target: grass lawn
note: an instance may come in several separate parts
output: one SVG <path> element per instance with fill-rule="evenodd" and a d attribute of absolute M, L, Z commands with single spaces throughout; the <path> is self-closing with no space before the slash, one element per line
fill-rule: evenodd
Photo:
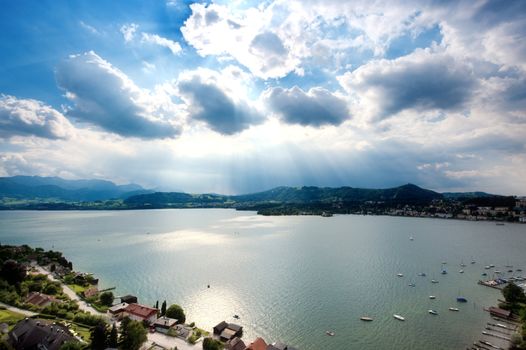
<path fill-rule="evenodd" d="M 80 294 L 84 292 L 87 288 L 83 286 L 75 284 L 67 284 L 67 286 L 73 290 L 76 294 Z"/>
<path fill-rule="evenodd" d="M 85 327 L 80 326 L 76 324 L 72 323 L 70 327 L 73 330 L 79 334 L 85 341 L 89 343 L 90 341 L 90 329 Z"/>
<path fill-rule="evenodd" d="M 0 309 L 0 323 L 6 323 L 9 325 L 9 329 L 10 329 L 19 321 L 25 318 L 27 316 L 4 309 Z"/>

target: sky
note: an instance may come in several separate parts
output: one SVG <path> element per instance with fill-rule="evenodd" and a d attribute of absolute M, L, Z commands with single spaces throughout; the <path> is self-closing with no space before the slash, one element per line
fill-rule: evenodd
<path fill-rule="evenodd" d="M 435 1 L 247 0 L 195 2 L 178 0 L 122 1 L 13 0 L 0 2 L 0 176 L 28 175 L 57 176 L 69 179 L 95 178 L 165 190 L 232 194 L 255 192 L 279 186 L 341 186 L 385 188 L 411 183 L 438 191 L 479 191 L 526 195 L 526 1 Z"/>

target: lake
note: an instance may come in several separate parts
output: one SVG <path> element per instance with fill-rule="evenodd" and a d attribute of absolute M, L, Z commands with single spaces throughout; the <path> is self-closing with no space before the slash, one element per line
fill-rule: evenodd
<path fill-rule="evenodd" d="M 247 342 L 260 335 L 268 342 L 281 341 L 305 350 L 331 349 L 463 349 L 478 338 L 489 316 L 481 308 L 496 304 L 500 291 L 477 285 L 485 265 L 493 264 L 503 272 L 507 264 L 526 271 L 526 225 L 512 224 L 497 227 L 496 223 L 395 217 L 342 215 L 328 218 L 311 216 L 269 217 L 226 209 L 188 209 L 182 210 L 47 212 L 25 211 L 0 211 L 0 243 L 5 244 L 23 244 L 62 251 L 78 271 L 93 272 L 100 279 L 100 288 L 117 286 L 116 295 L 135 294 L 143 304 L 152 305 L 158 300 L 181 304 L 187 315 L 187 320 L 209 330 L 222 320 L 239 323 L 245 328 L 243 339 Z M 468 303 L 458 305 L 455 298 L 460 295 L 467 297 Z M 358 319 L 365 315 L 373 317 L 374 322 L 363 322 Z M 394 320 L 394 313 L 405 316 L 406 322 Z M 427 309 L 437 309 L 439 316 L 428 315 Z M 325 336 L 325 330 L 335 331 L 335 337 Z M 465 263 L 464 274 L 459 273 L 461 262 Z M 452 306 L 460 308 L 460 312 L 447 311 Z M 448 274 L 441 274 L 443 260 Z M 431 279 L 439 280 L 439 284 L 431 284 Z M 234 314 L 240 315 L 239 321 L 232 318 Z M 430 300 L 428 295 L 436 295 L 436 300 Z M 427 277 L 417 276 L 424 271 Z"/>

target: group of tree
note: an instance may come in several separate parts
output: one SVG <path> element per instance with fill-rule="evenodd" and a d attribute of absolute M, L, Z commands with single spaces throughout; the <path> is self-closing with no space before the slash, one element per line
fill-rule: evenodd
<path fill-rule="evenodd" d="M 101 305 L 110 307 L 111 306 L 113 305 L 114 296 L 112 292 L 110 291 L 106 291 L 108 292 L 104 292 L 99 295 L 99 300 Z"/>
<path fill-rule="evenodd" d="M 144 327 L 142 323 L 125 317 L 121 322 L 119 344 L 119 348 L 125 350 L 139 350 L 144 342 L 147 340 L 147 331 Z"/>
<path fill-rule="evenodd" d="M 161 308 L 159 314 L 161 316 L 167 316 L 165 317 L 176 319 L 178 323 L 185 323 L 186 319 L 186 317 L 184 311 L 181 306 L 180 306 L 176 304 L 169 305 L 171 306 L 167 308 L 167 304 L 165 299 L 161 306 Z M 155 308 L 159 309 L 159 302 L 158 300 L 154 306 Z"/>
<path fill-rule="evenodd" d="M 503 288 L 502 293 L 507 303 L 502 305 L 514 313 L 519 315 L 522 323 L 522 335 L 518 334 L 513 334 L 511 338 L 511 344 L 510 349 L 526 349 L 526 295 L 523 290 L 523 289 L 513 283 L 509 283 L 506 287 Z"/>
<path fill-rule="evenodd" d="M 203 350 L 219 350 L 223 349 L 223 345 L 220 341 L 212 339 L 213 338 L 208 337 L 203 340 L 203 344 L 202 346 Z"/>
<path fill-rule="evenodd" d="M 111 325 L 111 329 L 105 322 L 101 322 L 95 326 L 91 330 L 91 335 L 90 337 L 91 341 L 90 348 L 93 350 L 103 350 L 107 348 L 118 348 L 118 333 L 115 324 Z"/>

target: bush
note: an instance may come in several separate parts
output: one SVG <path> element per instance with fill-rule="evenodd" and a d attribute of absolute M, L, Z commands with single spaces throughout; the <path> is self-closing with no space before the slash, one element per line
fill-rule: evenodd
<path fill-rule="evenodd" d="M 179 324 L 180 323 L 184 323 L 186 319 L 186 317 L 183 310 L 179 305 L 175 304 L 172 304 L 166 311 L 166 316 L 170 318 L 177 319 Z"/>
<path fill-rule="evenodd" d="M 99 298 L 100 302 L 101 305 L 108 306 L 108 307 L 112 305 L 113 304 L 114 296 L 112 292 L 110 291 L 106 292 L 104 292 L 100 294 Z"/>
<path fill-rule="evenodd" d="M 203 342 L 203 350 L 219 350 L 223 349 L 223 347 L 222 343 L 218 341 L 211 338 L 205 338 Z"/>

